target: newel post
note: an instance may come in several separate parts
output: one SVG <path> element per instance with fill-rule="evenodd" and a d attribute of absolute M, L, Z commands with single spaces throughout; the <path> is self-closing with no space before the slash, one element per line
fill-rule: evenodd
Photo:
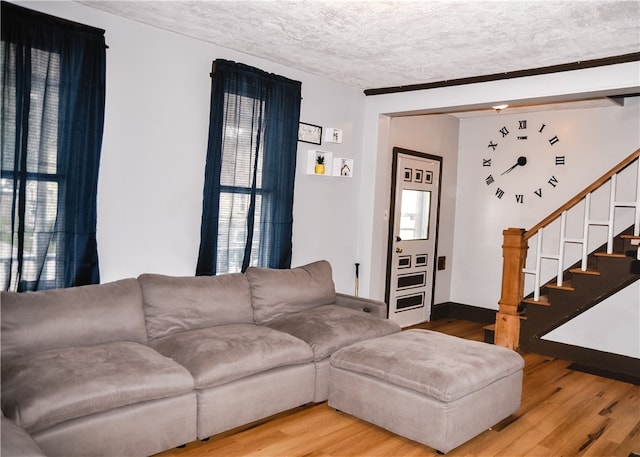
<path fill-rule="evenodd" d="M 496 317 L 495 344 L 512 349 L 517 349 L 519 345 L 520 321 L 518 314 L 518 307 L 523 298 L 524 288 L 524 276 L 523 269 L 525 265 L 528 244 L 524 237 L 525 229 L 515 228 L 509 228 L 503 231 L 503 260 L 502 289 L 498 312 Z"/>

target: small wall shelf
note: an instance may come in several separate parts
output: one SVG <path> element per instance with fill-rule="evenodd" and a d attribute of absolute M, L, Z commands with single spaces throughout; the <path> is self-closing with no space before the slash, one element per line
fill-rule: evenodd
<path fill-rule="evenodd" d="M 350 178 L 353 176 L 353 172 L 354 160 L 347 158 L 334 158 L 333 163 L 333 167 L 332 172 L 333 176 L 339 177 Z"/>
<path fill-rule="evenodd" d="M 333 162 L 333 153 L 328 151 L 316 150 L 308 150 L 308 156 L 306 174 L 312 174 L 318 176 L 331 176 L 332 172 Z M 325 166 L 323 175 L 315 172 L 315 166 L 317 162 L 317 157 L 323 157 Z"/>
<path fill-rule="evenodd" d="M 306 174 L 327 177 L 338 177 L 349 178 L 353 177 L 354 159 L 334 157 L 332 151 L 316 150 L 308 150 L 306 169 Z M 317 163 L 317 158 L 321 156 L 324 157 L 324 165 L 325 163 L 324 174 L 316 173 L 315 167 Z"/>

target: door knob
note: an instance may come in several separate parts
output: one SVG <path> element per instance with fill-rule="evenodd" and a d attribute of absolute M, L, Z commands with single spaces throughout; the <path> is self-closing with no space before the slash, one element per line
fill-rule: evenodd
<path fill-rule="evenodd" d="M 398 246 L 395 250 L 396 253 L 402 253 L 403 251 L 403 249 L 399 247 Z"/>

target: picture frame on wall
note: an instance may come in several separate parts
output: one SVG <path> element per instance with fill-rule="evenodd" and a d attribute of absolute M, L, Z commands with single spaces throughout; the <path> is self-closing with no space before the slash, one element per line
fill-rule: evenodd
<path fill-rule="evenodd" d="M 300 122 L 299 124 L 298 137 L 298 141 L 319 145 L 321 144 L 322 138 L 322 127 L 316 125 Z"/>

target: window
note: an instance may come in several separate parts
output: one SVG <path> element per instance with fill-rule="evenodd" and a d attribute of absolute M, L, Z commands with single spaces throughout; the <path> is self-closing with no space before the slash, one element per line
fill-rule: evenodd
<path fill-rule="evenodd" d="M 104 31 L 66 21 L 2 2 L 2 38 L 0 48 L 0 106 L 2 117 L 0 125 L 0 279 L 4 290 L 28 291 L 93 283 L 99 281 L 95 235 L 95 204 L 97 177 L 104 111 L 104 80 L 105 54 Z"/>
<path fill-rule="evenodd" d="M 217 257 L 216 271 L 220 273 L 241 272 L 243 264 L 248 235 L 247 220 L 251 210 L 252 182 L 255 178 L 255 192 L 254 229 L 252 236 L 249 265 L 257 266 L 260 236 L 260 219 L 263 199 L 262 178 L 262 154 L 257 153 L 265 147 L 259 136 L 260 129 L 252 129 L 253 125 L 258 125 L 264 114 L 264 103 L 246 96 L 231 94 L 225 94 L 225 110 L 234 115 L 228 115 L 224 133 L 218 224 Z"/>
<path fill-rule="evenodd" d="M 200 275 L 245 271 L 249 265 L 273 268 L 289 268 L 291 260 L 292 211 L 301 87 L 300 83 L 241 64 L 218 59 L 214 64 L 209 139 L 205 177 L 200 251 L 196 273 Z"/>
<path fill-rule="evenodd" d="M 3 148 L 0 184 L 2 194 L 0 198 L 0 276 L 10 283 L 5 289 L 18 290 L 17 280 L 25 281 L 22 288 L 32 290 L 36 281 L 40 281 L 40 288 L 55 287 L 57 253 L 61 235 L 55 229 L 57 216 L 58 186 L 61 177 L 57 170 L 57 124 L 49 124 L 46 129 L 33 128 L 27 138 L 27 154 L 20 155 L 11 153 L 16 149 L 16 101 L 15 60 L 6 58 L 6 54 L 15 55 L 16 45 L 5 47 L 4 42 L 0 52 L 2 60 L 13 67 L 4 72 L 2 112 L 3 120 Z M 29 104 L 28 125 L 40 126 L 47 119 L 57 117 L 60 58 L 59 54 L 43 52 L 37 49 L 32 51 L 31 68 L 31 89 Z"/>

